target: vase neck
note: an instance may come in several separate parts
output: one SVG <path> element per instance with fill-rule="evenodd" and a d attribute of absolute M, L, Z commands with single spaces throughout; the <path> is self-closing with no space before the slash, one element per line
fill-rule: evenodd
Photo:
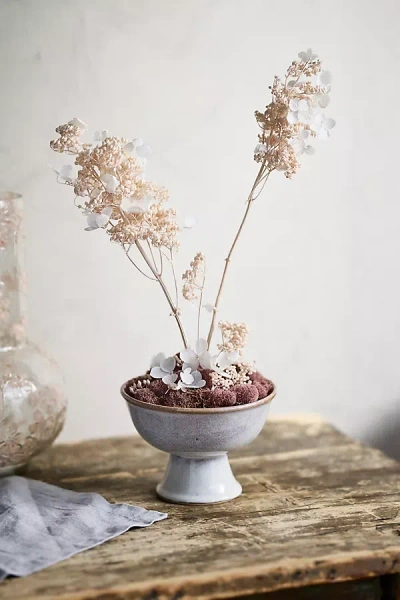
<path fill-rule="evenodd" d="M 0 193 L 0 351 L 19 346 L 26 342 L 26 279 L 24 267 L 23 252 L 22 207 L 20 196 L 12 193 Z"/>

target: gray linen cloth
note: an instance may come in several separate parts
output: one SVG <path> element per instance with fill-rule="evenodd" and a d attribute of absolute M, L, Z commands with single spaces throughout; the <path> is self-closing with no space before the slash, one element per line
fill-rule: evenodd
<path fill-rule="evenodd" d="M 24 576 L 65 559 L 81 551 L 91 548 L 125 532 L 132 527 L 145 527 L 166 518 L 167 514 L 127 504 L 111 504 L 98 494 L 92 493 L 78 493 L 41 482 L 17 476 L 11 476 L 0 479 L 0 581 L 9 575 Z"/>

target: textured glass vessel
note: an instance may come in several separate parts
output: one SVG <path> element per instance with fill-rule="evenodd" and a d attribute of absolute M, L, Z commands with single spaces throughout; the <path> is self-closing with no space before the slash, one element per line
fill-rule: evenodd
<path fill-rule="evenodd" d="M 25 300 L 26 294 L 25 274 L 23 269 L 22 208 L 20 197 L 15 193 L 0 193 L 0 476 L 12 473 L 17 468 L 22 466 L 33 456 L 52 443 L 63 427 L 66 409 L 66 400 L 63 390 L 62 377 L 58 366 L 26 338 Z"/>

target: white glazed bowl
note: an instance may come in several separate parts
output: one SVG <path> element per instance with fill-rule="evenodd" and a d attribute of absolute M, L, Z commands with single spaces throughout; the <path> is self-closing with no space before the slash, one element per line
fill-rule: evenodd
<path fill-rule="evenodd" d="M 275 395 L 275 387 L 266 398 L 248 404 L 228 407 L 197 409 L 159 406 L 140 401 L 131 397 L 127 392 L 127 383 L 121 387 L 121 393 L 126 401 L 134 424 L 139 434 L 152 446 L 170 454 L 169 464 L 163 480 L 157 487 L 157 494 L 168 501 L 182 503 L 211 503 L 229 500 L 241 495 L 242 488 L 233 476 L 227 457 L 227 452 L 247 444 L 254 440 L 263 428 L 268 414 L 270 403 Z"/>

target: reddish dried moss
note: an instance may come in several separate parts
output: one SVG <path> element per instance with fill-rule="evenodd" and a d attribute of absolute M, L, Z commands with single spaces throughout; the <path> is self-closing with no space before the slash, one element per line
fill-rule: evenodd
<path fill-rule="evenodd" d="M 151 389 L 147 388 L 144 388 L 136 390 L 135 395 L 135 396 L 138 400 L 152 404 L 159 404 L 159 399 L 157 396 Z"/>
<path fill-rule="evenodd" d="M 255 387 L 258 391 L 259 398 L 265 398 L 268 394 L 267 387 L 259 382 L 257 381 L 255 382 L 253 382 L 253 387 Z"/>
<path fill-rule="evenodd" d="M 236 404 L 236 395 L 234 391 L 229 390 L 221 388 L 216 388 L 210 392 L 209 407 L 213 408 L 214 407 L 232 406 Z"/>
<path fill-rule="evenodd" d="M 164 395 L 168 392 L 169 389 L 167 385 L 162 382 L 161 379 L 155 379 L 157 380 L 152 379 L 150 387 L 155 394 L 160 397 Z"/>
<path fill-rule="evenodd" d="M 219 387 L 212 390 L 211 370 L 201 370 L 203 378 L 206 382 L 206 386 L 200 389 L 172 390 L 160 380 L 152 379 L 148 376 L 150 380 L 150 384 L 143 388 L 135 389 L 137 381 L 137 379 L 130 380 L 126 388 L 128 393 L 139 400 L 163 406 L 189 408 L 209 408 L 224 407 L 247 404 L 254 402 L 267 396 L 273 389 L 273 383 L 257 372 L 250 376 L 250 382 L 246 384 L 235 385 L 228 389 L 224 389 Z"/>
<path fill-rule="evenodd" d="M 235 391 L 238 404 L 248 404 L 257 401 L 259 397 L 259 392 L 257 388 L 252 384 L 241 384 L 239 385 L 233 386 L 233 390 Z"/>

